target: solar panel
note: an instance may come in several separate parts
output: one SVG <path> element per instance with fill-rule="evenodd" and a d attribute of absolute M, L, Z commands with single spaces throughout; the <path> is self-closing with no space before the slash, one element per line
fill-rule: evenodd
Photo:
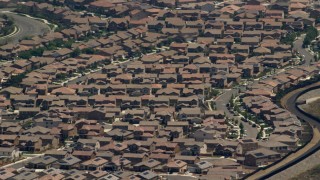
<path fill-rule="evenodd" d="M 263 156 L 265 154 L 261 153 L 255 153 L 256 156 Z"/>

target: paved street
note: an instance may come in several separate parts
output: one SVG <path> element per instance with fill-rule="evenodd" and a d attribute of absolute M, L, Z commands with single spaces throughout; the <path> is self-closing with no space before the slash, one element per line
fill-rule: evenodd
<path fill-rule="evenodd" d="M 18 43 L 18 42 L 26 37 L 30 36 L 41 35 L 45 33 L 46 32 L 50 31 L 50 29 L 48 25 L 42 22 L 28 17 L 15 14 L 11 13 L 7 11 L 0 11 L 0 14 L 5 14 L 10 17 L 13 18 L 15 24 L 18 28 L 18 32 L 12 36 L 8 38 L 0 38 L 0 44 L 7 42 Z"/>
<path fill-rule="evenodd" d="M 278 179 L 282 178 L 285 179 L 290 177 L 290 173 L 295 172 L 300 172 L 307 170 L 306 166 L 299 162 L 304 158 L 308 161 L 308 158 L 312 158 L 314 152 L 319 152 L 315 150 L 320 148 L 319 136 L 320 126 L 319 122 L 303 114 L 297 109 L 296 105 L 296 101 L 301 92 L 305 89 L 309 88 L 313 86 L 319 85 L 319 83 L 308 86 L 310 87 L 301 88 L 287 94 L 282 100 L 282 106 L 286 108 L 289 111 L 294 114 L 301 119 L 309 123 L 313 128 L 313 137 L 311 141 L 302 149 L 292 154 L 277 164 L 266 169 L 267 170 L 262 170 L 247 178 L 248 179 L 264 179 L 268 178 L 273 179 Z M 302 46 L 305 35 L 302 35 L 299 39 L 294 42 L 294 50 L 298 50 L 299 54 L 303 56 L 305 61 L 303 65 L 309 66 L 313 59 L 313 55 L 306 49 L 302 48 Z M 290 168 L 287 169 L 278 170 L 284 167 Z M 294 164 L 294 170 L 290 169 Z M 303 169 L 303 171 L 298 170 Z"/>
<path fill-rule="evenodd" d="M 187 175 L 170 174 L 169 174 L 167 175 L 161 175 L 162 177 L 168 180 L 195 180 L 199 179 L 198 177 Z"/>
<path fill-rule="evenodd" d="M 301 160 L 310 158 L 310 156 L 319 150 L 320 146 L 320 123 L 315 119 L 309 117 L 300 112 L 295 105 L 297 99 L 301 92 L 307 89 L 310 89 L 315 86 L 320 86 L 320 82 L 310 85 L 306 87 L 298 89 L 287 94 L 281 101 L 282 106 L 283 106 L 292 113 L 301 119 L 302 119 L 309 123 L 313 128 L 313 137 L 311 141 L 303 148 L 287 157 L 275 165 L 269 168 L 262 170 L 251 176 L 246 179 L 264 179 L 269 178 L 273 175 L 274 177 L 281 176 L 283 177 L 287 173 L 286 169 L 281 169 L 285 167 L 289 168 L 294 165 L 299 170 L 301 169 L 306 170 L 304 165 L 299 163 Z M 277 178 L 270 178 L 273 179 L 279 179 Z M 313 164 L 316 165 L 318 164 Z"/>
<path fill-rule="evenodd" d="M 294 45 L 293 49 L 299 52 L 300 55 L 304 57 L 305 63 L 303 64 L 308 65 L 310 65 L 311 61 L 313 61 L 314 57 L 313 56 L 309 51 L 308 53 L 308 50 L 302 47 L 303 43 L 303 42 L 305 35 L 300 35 L 302 36 L 298 38 L 293 44 Z"/>
<path fill-rule="evenodd" d="M 216 100 L 216 104 L 217 110 L 222 110 L 227 114 L 225 115 L 229 118 L 233 118 L 234 117 L 232 113 L 230 112 L 226 106 L 229 102 L 230 98 L 231 100 L 232 95 L 234 95 L 234 97 L 238 94 L 238 90 L 234 89 L 230 89 L 232 90 L 224 90 L 224 93 L 217 98 Z"/>
<path fill-rule="evenodd" d="M 18 169 L 24 167 L 25 167 L 26 164 L 30 162 L 35 160 L 36 159 L 41 157 L 42 156 L 44 155 L 42 154 L 38 154 L 38 155 L 31 157 L 25 157 L 27 158 L 22 160 L 6 165 L 2 167 L 7 167 L 5 168 L 9 167 L 11 168 Z"/>
<path fill-rule="evenodd" d="M 230 119 L 238 119 L 244 126 L 245 131 L 246 129 L 246 134 L 247 134 L 246 138 L 256 138 L 258 132 L 257 128 L 252 127 L 249 123 L 245 122 L 242 122 L 239 117 L 240 116 L 234 116 L 234 114 L 230 112 L 228 108 L 227 109 L 226 104 L 228 104 L 232 96 L 233 93 L 234 97 L 238 95 L 238 91 L 237 89 L 233 89 L 231 90 L 226 90 L 224 94 L 223 94 L 217 98 L 216 103 L 217 110 L 221 110 L 225 112 L 227 117 Z"/>
<path fill-rule="evenodd" d="M 84 82 L 87 78 L 88 75 L 95 73 L 101 73 L 102 71 L 103 70 L 98 70 L 98 71 L 91 73 L 88 74 L 72 80 L 67 82 L 66 84 L 69 85 L 76 84 L 80 82 Z M 123 63 L 119 63 L 121 67 L 124 67 L 131 63 L 133 61 L 127 61 Z"/>

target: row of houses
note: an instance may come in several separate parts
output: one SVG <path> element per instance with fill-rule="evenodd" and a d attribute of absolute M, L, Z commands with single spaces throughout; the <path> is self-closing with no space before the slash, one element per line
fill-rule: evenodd
<path fill-rule="evenodd" d="M 27 164 L 22 173 L 3 169 L 7 175 L 16 179 L 20 177 L 47 178 L 53 176 L 83 179 L 159 179 L 158 174 L 174 172 L 181 174 L 187 171 L 207 179 L 224 178 L 242 178 L 247 166 L 254 168 L 275 162 L 298 147 L 302 130 L 300 121 L 289 112 L 276 106 L 270 99 L 283 90 L 311 76 L 319 73 L 318 66 L 294 68 L 250 85 L 243 98 L 243 103 L 251 113 L 275 127 L 268 141 L 259 141 L 252 139 L 229 139 L 228 134 L 233 130 L 227 122 L 223 111 L 210 110 L 206 107 L 205 100 L 215 98 L 207 95 L 215 88 L 229 88 L 240 83 L 242 79 L 256 77 L 268 68 L 279 68 L 291 64 L 293 56 L 292 47 L 280 41 L 290 32 L 302 30 L 313 23 L 313 19 L 296 16 L 298 10 L 291 7 L 289 11 L 273 9 L 275 4 L 265 6 L 255 0 L 245 3 L 223 3 L 215 10 L 210 11 L 183 9 L 169 10 L 150 6 L 142 2 L 112 1 L 100 0 L 95 2 L 66 0 L 65 5 L 31 2 L 19 3 L 18 11 L 37 16 L 50 17 L 64 28 L 56 32 L 20 41 L 18 45 L 9 44 L 0 47 L 1 52 L 9 53 L 8 58 L 14 58 L 21 53 L 43 48 L 41 55 L 23 59 L 18 59 L 2 65 L 1 70 L 4 81 L 13 78 L 20 74 L 24 75 L 18 83 L 18 87 L 8 86 L 0 90 L 1 124 L 0 151 L 9 156 L 10 150 L 40 152 L 48 150 L 44 155 Z M 214 155 L 233 158 L 214 161 L 202 161 L 201 157 L 210 157 Z M 52 48 L 47 47 L 54 42 L 71 44 Z M 76 82 L 69 82 L 69 78 L 78 73 Z M 33 172 L 28 169 L 45 169 L 42 173 Z M 101 65 L 101 70 L 94 73 L 89 71 Z M 180 6 L 192 5 L 193 2 L 185 3 L 177 1 Z M 81 12 L 72 10 L 80 7 L 86 10 Z M 106 19 L 104 15 L 113 15 Z M 22 120 L 18 124 L 15 119 Z"/>

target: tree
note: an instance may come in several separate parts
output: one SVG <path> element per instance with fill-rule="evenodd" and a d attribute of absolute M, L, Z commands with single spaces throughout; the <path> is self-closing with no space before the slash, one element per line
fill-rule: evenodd
<path fill-rule="evenodd" d="M 74 58 L 80 55 L 81 52 L 79 48 L 77 48 L 71 53 L 71 57 Z"/>
<path fill-rule="evenodd" d="M 3 14 L 2 17 L 4 20 L 8 20 L 8 16 L 5 14 Z"/>
<path fill-rule="evenodd" d="M 294 32 L 292 33 L 290 33 L 286 35 L 286 36 L 281 39 L 281 41 L 282 43 L 292 45 L 295 40 L 297 36 L 298 35 Z"/>
<path fill-rule="evenodd" d="M 34 56 L 42 56 L 44 51 L 44 48 L 37 48 L 32 50 L 31 51 L 31 55 Z"/>
<path fill-rule="evenodd" d="M 20 74 L 15 76 L 13 76 L 3 85 L 6 86 L 12 86 L 19 87 L 19 85 L 25 77 L 26 74 L 24 73 Z"/>
<path fill-rule="evenodd" d="M 215 89 L 211 89 L 211 93 L 212 97 L 215 96 L 217 96 L 220 92 L 220 91 Z"/>
<path fill-rule="evenodd" d="M 263 135 L 259 132 L 256 137 L 256 139 L 261 139 L 262 136 Z"/>
<path fill-rule="evenodd" d="M 303 46 L 305 47 L 311 44 L 311 43 L 318 35 L 319 34 L 317 29 L 314 27 L 312 26 L 308 28 L 307 31 L 306 35 L 303 42 Z"/>
<path fill-rule="evenodd" d="M 248 119 L 248 115 L 247 111 L 244 111 L 243 115 L 245 119 Z"/>
<path fill-rule="evenodd" d="M 56 79 L 63 80 L 67 78 L 66 74 L 62 73 L 56 75 Z"/>
<path fill-rule="evenodd" d="M 305 48 L 309 45 L 311 44 L 311 40 L 307 38 L 305 38 L 303 42 L 303 47 Z"/>
<path fill-rule="evenodd" d="M 234 111 L 239 112 L 240 112 L 240 108 L 236 105 L 234 105 Z"/>
<path fill-rule="evenodd" d="M 234 95 L 232 94 L 231 96 L 231 100 L 234 100 Z"/>
<path fill-rule="evenodd" d="M 257 135 L 256 139 L 261 139 L 263 135 L 263 127 L 261 126 L 259 133 Z"/>
<path fill-rule="evenodd" d="M 211 108 L 214 110 L 216 110 L 216 103 L 213 101 L 211 101 Z"/>
<path fill-rule="evenodd" d="M 232 93 L 231 99 L 229 101 L 230 106 L 233 107 L 234 105 L 234 97 Z"/>
<path fill-rule="evenodd" d="M 82 51 L 82 52 L 86 54 L 95 54 L 95 50 L 92 48 L 87 48 Z"/>
<path fill-rule="evenodd" d="M 244 126 L 241 122 L 239 126 L 240 130 L 240 134 L 243 135 L 244 133 Z"/>
<path fill-rule="evenodd" d="M 18 55 L 19 57 L 23 59 L 29 59 L 33 56 L 42 56 L 44 51 L 44 48 L 36 48 L 31 50 L 20 52 Z"/>
<path fill-rule="evenodd" d="M 28 59 L 32 57 L 31 52 L 29 51 L 24 51 L 22 52 L 21 52 L 17 55 L 21 58 L 24 59 Z"/>
<path fill-rule="evenodd" d="M 73 40 L 69 39 L 71 40 L 66 41 L 68 42 L 63 43 L 63 46 L 67 48 L 72 48 Z"/>

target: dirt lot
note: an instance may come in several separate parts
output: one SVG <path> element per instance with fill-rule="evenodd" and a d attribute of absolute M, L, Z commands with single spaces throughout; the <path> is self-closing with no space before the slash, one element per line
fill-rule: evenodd
<path fill-rule="evenodd" d="M 278 179 L 285 180 L 294 179 L 305 180 L 309 180 L 312 176 L 304 177 L 308 174 L 312 175 L 316 174 L 318 178 L 313 178 L 315 179 L 319 179 L 320 175 L 320 166 L 318 165 L 319 163 L 320 155 L 320 151 L 317 151 L 317 152 L 295 165 L 269 178 L 271 180 L 280 180 Z M 317 168 L 315 170 L 313 169 L 316 165 Z M 309 173 L 312 172 L 313 172 L 313 174 Z"/>
<path fill-rule="evenodd" d="M 314 89 L 316 90 L 312 90 L 302 95 L 298 98 L 298 101 L 306 100 L 307 99 L 316 97 L 320 97 L 320 89 Z"/>
<path fill-rule="evenodd" d="M 299 107 L 301 108 L 306 112 L 318 118 L 320 118 L 320 99 L 317 100 L 312 102 L 308 104 L 302 105 Z"/>
<path fill-rule="evenodd" d="M 299 180 L 303 179 L 314 180 L 318 180 L 320 176 L 320 165 L 317 165 L 317 166 L 300 174 L 296 177 L 289 179 L 292 180 Z"/>

